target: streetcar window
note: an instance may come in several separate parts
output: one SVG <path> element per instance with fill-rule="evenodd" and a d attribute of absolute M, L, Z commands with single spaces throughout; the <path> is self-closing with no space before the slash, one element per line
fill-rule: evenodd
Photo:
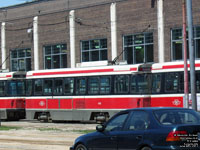
<path fill-rule="evenodd" d="M 184 91 L 184 75 L 182 71 L 179 75 L 179 91 L 183 93 Z"/>
<path fill-rule="evenodd" d="M 78 78 L 76 81 L 76 94 L 86 94 L 86 79 L 84 78 Z"/>
<path fill-rule="evenodd" d="M 89 86 L 88 93 L 91 94 L 98 94 L 99 92 L 99 78 L 97 77 L 92 77 L 88 79 L 88 88 Z"/>
<path fill-rule="evenodd" d="M 68 95 L 72 95 L 74 92 L 74 79 L 72 78 L 65 78 L 64 81 L 64 94 Z"/>
<path fill-rule="evenodd" d="M 137 76 L 136 75 L 132 75 L 131 78 L 131 88 L 130 86 L 131 93 L 137 93 L 137 81 L 136 83 L 137 79 Z"/>
<path fill-rule="evenodd" d="M 200 91 L 200 72 L 196 72 L 196 89 L 199 94 Z"/>
<path fill-rule="evenodd" d="M 129 91 L 129 76 L 127 75 L 118 75 L 120 76 L 116 76 L 115 79 L 115 91 L 114 89 L 115 93 L 128 93 Z"/>
<path fill-rule="evenodd" d="M 131 82 L 130 86 L 131 84 L 130 90 L 131 88 L 131 93 L 137 94 L 146 93 L 144 94 L 149 93 L 150 93 L 150 89 L 149 85 L 150 87 L 149 80 L 150 82 L 149 77 L 150 77 L 149 74 L 140 74 L 136 75 L 132 75 L 131 78 Z"/>
<path fill-rule="evenodd" d="M 42 95 L 43 89 L 42 81 L 44 80 L 41 79 L 36 79 L 34 83 L 34 94 L 37 95 Z"/>
<path fill-rule="evenodd" d="M 7 94 L 10 96 L 24 95 L 25 93 L 25 82 L 23 81 L 8 81 L 7 88 Z"/>
<path fill-rule="evenodd" d="M 160 93 L 161 89 L 161 76 L 162 78 L 161 74 L 153 74 L 152 77 L 152 93 Z"/>
<path fill-rule="evenodd" d="M 61 79 L 55 79 L 54 82 L 54 94 L 57 95 L 62 95 L 63 89 L 63 80 Z"/>
<path fill-rule="evenodd" d="M 53 83 L 52 79 L 45 79 L 44 82 L 44 94 L 47 95 L 52 95 L 52 89 Z"/>
<path fill-rule="evenodd" d="M 5 94 L 5 81 L 0 81 L 0 96 L 4 96 Z"/>
<path fill-rule="evenodd" d="M 101 77 L 100 80 L 100 94 L 109 94 L 111 90 L 111 84 L 110 86 L 111 82 L 111 78 L 109 77 Z"/>
<path fill-rule="evenodd" d="M 138 88 L 138 92 L 141 93 L 149 93 L 150 92 L 149 83 L 149 75 L 147 74 L 141 74 L 143 75 L 139 75 L 137 76 Z"/>
<path fill-rule="evenodd" d="M 178 80 L 179 78 L 178 73 L 166 73 L 165 76 L 165 92 L 167 92 L 174 93 L 178 91 Z"/>
<path fill-rule="evenodd" d="M 26 95 L 32 95 L 32 80 L 27 80 L 26 83 Z"/>
<path fill-rule="evenodd" d="M 25 81 L 17 81 L 17 95 L 25 95 Z"/>
<path fill-rule="evenodd" d="M 17 94 L 17 86 L 16 81 L 8 81 L 7 86 L 7 94 L 11 96 L 16 96 Z"/>

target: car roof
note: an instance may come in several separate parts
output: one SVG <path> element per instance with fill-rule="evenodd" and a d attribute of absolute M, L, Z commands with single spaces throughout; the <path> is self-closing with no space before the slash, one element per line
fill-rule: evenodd
<path fill-rule="evenodd" d="M 149 111 L 162 110 L 167 110 L 165 109 L 170 110 L 178 110 L 176 109 L 183 110 L 192 110 L 187 108 L 173 107 L 144 107 L 140 108 L 136 108 L 124 110 L 127 111 L 141 110 Z"/>

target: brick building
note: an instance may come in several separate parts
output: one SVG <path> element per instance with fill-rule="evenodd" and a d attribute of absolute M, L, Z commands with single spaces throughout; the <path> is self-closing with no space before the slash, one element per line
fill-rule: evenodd
<path fill-rule="evenodd" d="M 58 68 L 71 68 L 83 66 L 92 66 L 107 65 L 109 61 L 117 60 L 116 62 L 124 61 L 129 64 L 148 63 L 158 62 L 179 61 L 183 59 L 182 46 L 182 0 L 91 0 L 39 0 L 23 4 L 2 8 L 0 8 L 1 35 L 1 49 L 0 56 L 1 68 L 13 71 L 23 70 L 23 71 Z M 200 58 L 200 0 L 193 0 L 193 17 L 194 27 L 195 55 L 196 59 Z"/>

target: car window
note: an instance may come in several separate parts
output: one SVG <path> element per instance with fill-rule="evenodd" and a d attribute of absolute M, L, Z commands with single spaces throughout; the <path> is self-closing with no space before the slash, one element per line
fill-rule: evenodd
<path fill-rule="evenodd" d="M 136 111 L 132 112 L 132 113 L 129 119 L 128 124 L 126 127 L 126 130 L 146 130 L 149 126 L 150 122 L 148 113 L 147 113 L 143 111 Z"/>
<path fill-rule="evenodd" d="M 196 124 L 200 123 L 200 115 L 194 111 L 192 110 L 159 110 L 154 112 L 155 116 L 160 123 L 164 125 L 168 125 L 181 124 Z"/>
<path fill-rule="evenodd" d="M 122 114 L 117 116 L 109 122 L 108 123 L 106 126 L 105 131 L 117 131 L 121 130 L 126 119 L 128 115 L 128 113 L 124 114 Z"/>

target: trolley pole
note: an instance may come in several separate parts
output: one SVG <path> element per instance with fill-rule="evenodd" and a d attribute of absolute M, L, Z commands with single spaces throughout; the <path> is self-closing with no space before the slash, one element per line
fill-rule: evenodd
<path fill-rule="evenodd" d="M 186 26 L 186 5 L 185 0 L 182 0 L 182 11 L 183 15 L 182 13 L 183 19 L 183 37 L 184 53 L 184 93 L 185 97 L 184 102 L 184 107 L 188 108 L 189 106 L 189 95 L 188 80 L 188 70 L 187 55 L 187 39 L 186 35 L 187 37 Z"/>
<path fill-rule="evenodd" d="M 196 84 L 195 80 L 196 82 L 195 69 L 195 61 L 194 44 L 193 30 L 193 26 L 192 9 L 192 0 L 187 0 L 187 4 L 186 2 L 187 8 L 187 18 L 188 22 L 189 36 L 189 48 L 190 64 L 190 76 L 191 92 L 192 106 L 192 110 L 193 109 L 197 111 L 197 105 L 196 88 Z"/>

